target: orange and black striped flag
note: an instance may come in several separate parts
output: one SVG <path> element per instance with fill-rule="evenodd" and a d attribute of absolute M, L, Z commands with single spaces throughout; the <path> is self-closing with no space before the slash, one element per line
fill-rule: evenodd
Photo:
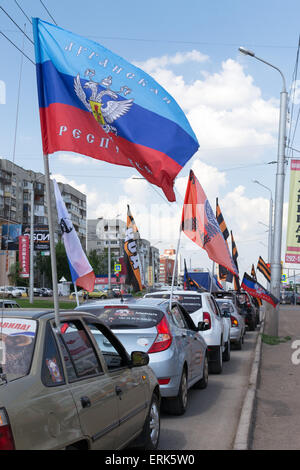
<path fill-rule="evenodd" d="M 263 257 L 259 257 L 258 263 L 257 265 L 257 269 L 261 272 L 268 282 L 270 282 L 271 278 L 271 270 L 269 266 L 265 262 L 262 258 Z"/>
<path fill-rule="evenodd" d="M 216 198 L 216 218 L 224 238 L 227 244 L 227 238 L 229 237 L 229 233 L 218 202 L 218 198 Z M 233 277 L 232 273 L 225 268 L 223 266 L 219 265 L 219 280 L 223 281 L 232 282 L 233 278 Z"/>
<path fill-rule="evenodd" d="M 257 280 L 257 278 L 255 269 L 254 264 L 252 264 L 251 272 L 251 276 L 256 282 Z M 257 301 L 259 306 L 263 305 L 262 304 L 262 300 L 260 298 L 256 298 Z"/>
<path fill-rule="evenodd" d="M 232 252 L 232 258 L 235 264 L 237 270 L 238 272 L 238 264 L 237 262 L 238 254 L 234 238 L 231 230 L 230 234 L 231 234 Z M 234 289 L 238 291 L 240 291 L 240 285 L 239 278 L 238 276 L 234 276 Z"/>
<path fill-rule="evenodd" d="M 251 273 L 252 278 L 256 280 L 257 280 L 256 273 L 254 266 L 254 264 L 252 264 Z"/>
<path fill-rule="evenodd" d="M 125 236 L 124 249 L 124 260 L 126 264 L 126 268 L 127 272 L 126 277 L 126 284 L 131 285 L 133 288 L 134 292 L 141 291 L 143 287 L 142 274 L 142 269 L 139 255 L 136 240 L 140 238 L 138 230 L 128 204 L 127 209 L 127 227 Z"/>

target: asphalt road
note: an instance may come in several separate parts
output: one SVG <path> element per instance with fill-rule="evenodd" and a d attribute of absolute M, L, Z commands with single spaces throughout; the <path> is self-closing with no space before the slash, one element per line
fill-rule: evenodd
<path fill-rule="evenodd" d="M 209 384 L 205 390 L 190 390 L 188 397 L 188 408 L 184 416 L 173 416 L 162 413 L 161 422 L 161 433 L 159 446 L 160 450 L 228 450 L 232 448 L 233 443 L 243 402 L 246 392 L 253 359 L 255 346 L 258 333 L 258 329 L 254 332 L 247 332 L 243 346 L 241 351 L 231 350 L 231 360 L 223 364 L 223 371 L 221 375 L 209 375 Z"/>

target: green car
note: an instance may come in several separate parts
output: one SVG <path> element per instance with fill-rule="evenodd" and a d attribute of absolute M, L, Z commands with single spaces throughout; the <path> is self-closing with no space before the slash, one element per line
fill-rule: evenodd
<path fill-rule="evenodd" d="M 109 329 L 93 315 L 73 311 L 61 313 L 60 327 L 56 329 L 54 312 L 19 311 L 4 311 L 0 317 L 0 426 L 0 450 L 102 449 L 113 450 L 125 448 L 131 443 L 138 448 L 155 449 L 158 445 L 160 430 L 160 395 L 157 380 L 151 368 L 147 365 L 149 360 L 148 355 L 137 350 L 129 356 L 121 343 Z"/>

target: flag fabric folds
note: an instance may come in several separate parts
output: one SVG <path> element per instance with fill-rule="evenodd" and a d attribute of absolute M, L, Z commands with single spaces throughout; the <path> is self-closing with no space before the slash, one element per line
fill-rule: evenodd
<path fill-rule="evenodd" d="M 37 18 L 33 18 L 33 28 L 43 150 L 46 155 L 58 151 L 71 151 L 111 163 L 135 168 L 146 179 L 151 183 L 161 187 L 169 201 L 176 201 L 173 186 L 175 177 L 197 150 L 199 146 L 197 139 L 184 113 L 172 96 L 150 76 L 137 67 L 95 42 Z"/>
<path fill-rule="evenodd" d="M 231 230 L 231 236 L 232 252 L 232 256 L 234 263 L 236 267 L 237 272 L 239 271 L 237 262 L 238 254 L 234 238 Z M 238 291 L 240 291 L 240 287 L 239 278 L 238 276 L 234 276 L 234 289 Z"/>
<path fill-rule="evenodd" d="M 140 238 L 138 230 L 133 217 L 130 210 L 129 206 L 127 206 L 127 226 L 125 238 L 124 249 L 124 260 L 126 264 L 126 284 L 131 285 L 135 293 L 136 292 L 141 291 L 143 287 L 142 275 L 142 271 L 140 259 L 138 252 L 137 245 L 137 239 Z"/>
<path fill-rule="evenodd" d="M 200 184 L 192 170 L 190 170 L 182 214 L 181 227 L 186 236 L 206 251 L 210 259 L 223 266 L 238 277 L 238 273 L 230 254 L 226 241 L 225 241 L 214 213 Z"/>
<path fill-rule="evenodd" d="M 65 205 L 56 180 L 53 181 L 58 217 L 58 221 L 62 232 L 62 236 L 68 260 L 71 274 L 72 282 L 90 292 L 94 291 L 95 278 L 95 274 L 84 252 L 81 244 Z"/>
<path fill-rule="evenodd" d="M 279 302 L 279 300 L 268 291 L 260 284 L 254 279 L 246 273 L 245 272 L 242 282 L 241 287 L 251 295 L 260 299 L 264 300 L 269 303 L 275 308 L 276 306 Z"/>
<path fill-rule="evenodd" d="M 227 244 L 227 240 L 229 236 L 229 232 L 228 230 L 224 219 L 219 205 L 218 198 L 216 198 L 216 218 L 219 225 L 221 231 L 226 242 Z M 223 281 L 226 281 L 231 283 L 233 279 L 233 277 L 232 273 L 227 270 L 227 269 L 220 265 L 219 266 L 219 279 Z"/>
<path fill-rule="evenodd" d="M 257 265 L 257 269 L 261 272 L 268 282 L 270 282 L 271 278 L 271 271 L 270 269 L 262 258 L 263 257 L 259 257 L 258 263 Z"/>
<path fill-rule="evenodd" d="M 186 260 L 184 260 L 184 284 L 186 289 L 189 290 L 193 290 L 195 289 L 202 292 L 204 289 L 201 287 L 199 285 L 194 279 L 192 279 L 188 272 L 186 264 Z"/>
<path fill-rule="evenodd" d="M 257 278 L 255 269 L 254 264 L 252 264 L 251 272 L 251 276 L 256 282 L 257 280 Z M 262 300 L 258 298 L 257 299 L 258 305 L 261 306 L 262 306 Z"/>

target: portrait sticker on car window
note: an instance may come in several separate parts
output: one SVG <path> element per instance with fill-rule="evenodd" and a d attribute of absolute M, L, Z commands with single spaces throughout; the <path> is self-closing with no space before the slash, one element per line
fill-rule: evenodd
<path fill-rule="evenodd" d="M 60 383 L 63 381 L 63 377 L 61 375 L 58 364 L 57 363 L 56 358 L 51 358 L 53 359 L 46 359 L 46 364 L 48 369 L 53 383 Z"/>

